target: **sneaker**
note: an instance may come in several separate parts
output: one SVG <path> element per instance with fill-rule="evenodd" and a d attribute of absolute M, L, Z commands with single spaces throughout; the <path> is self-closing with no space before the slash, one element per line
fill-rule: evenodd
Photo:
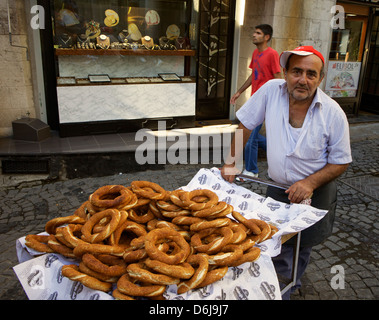
<path fill-rule="evenodd" d="M 254 173 L 246 170 L 246 169 L 244 170 L 243 170 L 242 174 L 248 176 L 255 178 L 258 178 L 258 173 Z"/>

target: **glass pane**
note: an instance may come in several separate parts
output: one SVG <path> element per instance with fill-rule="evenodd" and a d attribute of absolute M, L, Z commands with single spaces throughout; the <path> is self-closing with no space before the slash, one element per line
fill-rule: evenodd
<path fill-rule="evenodd" d="M 130 1 L 108 0 L 78 0 L 74 1 L 70 0 L 53 0 L 54 6 L 54 28 L 56 39 L 55 44 L 63 48 L 70 48 L 77 44 L 77 42 L 85 41 L 96 44 L 96 39 L 100 34 L 104 34 L 110 38 L 110 43 L 115 42 L 123 42 L 126 37 L 130 41 L 140 41 L 141 37 L 149 36 L 153 39 L 155 44 L 159 44 L 159 38 L 163 37 L 176 38 L 179 36 L 188 37 L 187 1 L 183 0 L 175 1 L 165 0 L 151 1 L 145 0 Z"/>
<path fill-rule="evenodd" d="M 361 42 L 361 34 L 363 25 L 363 21 L 355 20 L 348 20 L 348 18 L 345 22 L 345 29 L 342 30 L 338 29 L 333 31 L 331 49 L 329 58 L 332 60 L 349 61 L 359 61 L 359 54 Z"/>

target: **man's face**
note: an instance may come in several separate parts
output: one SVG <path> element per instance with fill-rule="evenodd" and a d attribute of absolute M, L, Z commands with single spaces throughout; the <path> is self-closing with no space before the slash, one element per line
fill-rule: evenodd
<path fill-rule="evenodd" d="M 299 101 L 304 101 L 308 99 L 313 99 L 313 97 L 317 88 L 320 84 L 323 78 L 321 74 L 322 62 L 320 58 L 313 54 L 308 56 L 300 56 L 293 54 L 290 58 L 288 70 L 284 72 L 289 94 L 294 100 Z"/>
<path fill-rule="evenodd" d="M 253 44 L 257 45 L 269 40 L 269 35 L 265 35 L 262 31 L 261 29 L 255 29 L 255 32 L 253 34 Z"/>

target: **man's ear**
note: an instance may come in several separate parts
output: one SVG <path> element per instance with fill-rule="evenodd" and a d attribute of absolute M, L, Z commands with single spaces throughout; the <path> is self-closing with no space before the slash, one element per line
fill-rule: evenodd
<path fill-rule="evenodd" d="M 283 69 L 284 79 L 287 80 L 287 71 L 284 67 Z"/>

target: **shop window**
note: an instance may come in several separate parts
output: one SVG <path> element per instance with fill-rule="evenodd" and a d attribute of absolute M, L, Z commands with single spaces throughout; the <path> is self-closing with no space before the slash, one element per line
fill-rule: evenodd
<path fill-rule="evenodd" d="M 57 86 L 57 96 L 60 132 L 61 136 L 130 131 L 134 131 L 145 127 L 152 119 L 185 126 L 193 125 L 196 109 L 196 69 L 197 39 L 196 24 L 198 19 L 193 0 L 50 0 L 50 6 Z"/>
<path fill-rule="evenodd" d="M 363 7 L 359 6 L 343 4 L 345 11 L 345 29 L 334 29 L 332 34 L 331 47 L 329 57 L 329 64 L 327 67 L 327 73 L 325 91 L 328 95 L 334 98 L 353 98 L 357 97 L 359 86 L 360 76 L 362 65 L 368 21 L 368 10 Z"/>

